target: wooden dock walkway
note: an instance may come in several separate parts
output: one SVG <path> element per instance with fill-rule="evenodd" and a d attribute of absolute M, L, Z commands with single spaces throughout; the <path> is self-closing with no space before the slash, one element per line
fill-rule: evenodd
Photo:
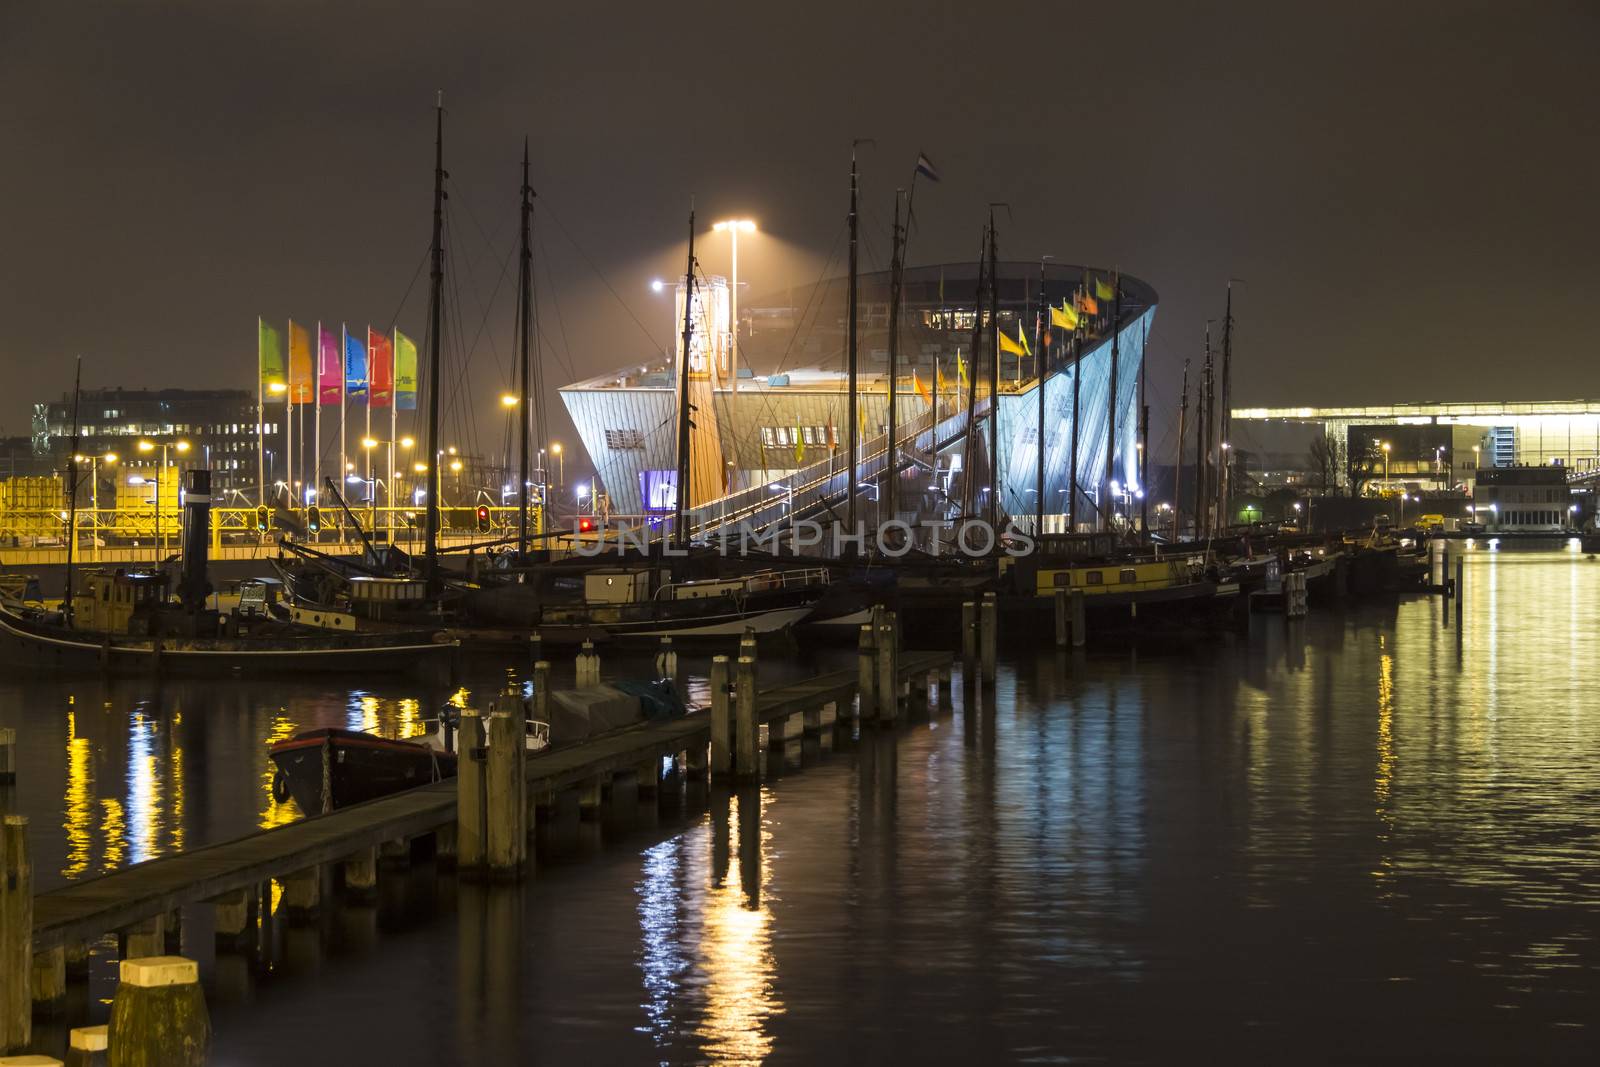
<path fill-rule="evenodd" d="M 36 895 L 33 905 L 33 937 L 36 951 L 84 942 L 165 914 L 184 905 L 205 902 L 356 855 L 389 842 L 416 838 L 456 824 L 456 780 L 449 779 L 222 843 L 153 860 Z M 528 756 L 526 771 L 529 797 L 548 801 L 556 793 L 631 771 L 651 761 L 710 744 L 710 715 L 697 713 L 675 720 L 630 727 L 590 740 Z M 859 673 L 854 669 L 832 672 L 757 693 L 756 718 L 764 724 L 815 711 L 830 703 L 842 708 L 855 698 Z M 899 679 L 915 684 L 936 671 L 945 683 L 954 658 L 949 652 L 900 652 Z"/>

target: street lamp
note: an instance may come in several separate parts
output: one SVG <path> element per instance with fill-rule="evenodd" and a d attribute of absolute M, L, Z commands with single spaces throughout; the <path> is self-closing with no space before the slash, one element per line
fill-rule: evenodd
<path fill-rule="evenodd" d="M 516 395 L 508 393 L 503 393 L 500 398 L 501 406 L 508 409 L 516 407 L 519 403 L 519 399 Z"/>
<path fill-rule="evenodd" d="M 738 234 L 743 233 L 754 233 L 757 227 L 755 221 L 748 219 L 721 220 L 713 225 L 714 232 L 726 232 L 730 235 L 731 249 L 731 270 L 729 320 L 730 352 L 730 393 L 736 396 L 738 377 L 737 327 L 738 323 L 737 305 L 738 295 Z"/>
<path fill-rule="evenodd" d="M 550 453 L 556 458 L 558 467 L 557 478 L 557 488 L 560 489 L 564 483 L 564 465 L 563 448 L 561 442 L 552 442 L 550 446 Z"/>
<path fill-rule="evenodd" d="M 1391 450 L 1391 444 L 1388 442 L 1382 442 L 1381 446 L 1384 456 L 1384 475 L 1385 491 L 1388 487 L 1390 470 L 1389 465 L 1389 461 Z"/>
<path fill-rule="evenodd" d="M 153 513 L 155 525 L 158 553 L 164 553 L 165 549 L 164 529 L 161 519 L 161 480 L 162 470 L 168 463 L 168 447 L 175 448 L 181 456 L 189 451 L 191 446 L 188 441 L 163 442 L 158 446 L 148 439 L 140 439 L 137 443 L 137 450 L 142 454 L 152 454 L 159 447 L 160 451 L 160 460 L 155 472 Z M 276 388 L 279 383 L 274 383 L 274 391 L 282 391 Z"/>

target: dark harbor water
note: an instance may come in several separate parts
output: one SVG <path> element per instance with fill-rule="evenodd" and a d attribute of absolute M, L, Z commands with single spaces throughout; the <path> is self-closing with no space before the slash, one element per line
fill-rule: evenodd
<path fill-rule="evenodd" d="M 1466 620 L 1460 639 L 1435 598 L 1255 621 L 1252 633 L 1171 654 L 1011 654 L 990 699 L 955 689 L 954 705 L 899 730 L 843 740 L 747 792 L 700 795 L 618 824 L 589 823 L 521 889 L 462 885 L 424 863 L 384 876 L 377 906 L 329 906 L 314 927 L 276 923 L 261 957 L 215 956 L 204 908 L 185 915 L 184 953 L 202 960 L 221 1063 L 1186 1062 L 1197 1060 L 1595 1062 L 1600 1010 L 1600 562 L 1564 552 L 1468 554 Z M 299 817 L 271 800 L 267 743 L 307 726 L 338 723 L 406 735 L 444 694 L 384 685 L 362 693 L 292 682 L 213 687 L 35 683 L 0 682 L 0 723 L 20 730 L 20 781 L 6 801 L 29 816 L 40 887 Z M 106 943 L 80 1013 L 103 1022 L 115 946 Z M 815 670 L 819 656 L 766 650 L 764 678 Z"/>

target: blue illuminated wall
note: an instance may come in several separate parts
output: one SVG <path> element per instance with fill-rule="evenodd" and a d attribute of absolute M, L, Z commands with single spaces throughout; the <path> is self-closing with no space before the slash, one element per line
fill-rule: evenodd
<path fill-rule="evenodd" d="M 1046 431 L 1044 435 L 1046 514 L 1061 514 L 1067 511 L 1072 434 L 1073 373 L 1083 374 L 1079 389 L 1080 434 L 1078 442 L 1079 524 L 1096 521 L 1095 499 L 1105 477 L 1112 345 L 1109 337 L 1081 357 L 1076 368 L 1064 367 L 1048 377 L 1045 396 Z M 1009 515 L 1030 516 L 1034 513 L 1039 449 L 1037 385 L 1015 394 L 1001 394 L 999 434 L 1002 508 Z M 1138 487 L 1137 419 L 1138 413 L 1138 374 L 1155 310 L 1153 306 L 1124 325 L 1117 344 L 1116 449 L 1116 478 L 1122 485 Z"/>

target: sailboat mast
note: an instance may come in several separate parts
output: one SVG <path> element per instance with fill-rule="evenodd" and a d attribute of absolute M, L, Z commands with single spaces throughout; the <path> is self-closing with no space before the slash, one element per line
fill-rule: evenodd
<path fill-rule="evenodd" d="M 976 415 L 978 355 L 982 348 L 983 318 L 986 278 L 988 231 L 986 226 L 980 243 L 970 351 L 966 367 L 968 386 L 966 430 L 964 457 L 962 519 L 972 517 L 976 470 Z M 958 362 L 958 389 L 959 385 L 960 367 Z"/>
<path fill-rule="evenodd" d="M 989 427 L 990 475 L 990 499 L 988 514 L 991 527 L 997 531 L 999 526 L 1000 468 L 998 449 L 999 394 L 998 390 L 1000 353 L 998 336 L 999 326 L 999 301 L 997 267 L 997 237 L 992 206 L 989 221 L 989 272 L 990 316 L 989 329 L 992 348 L 990 368 L 990 393 L 991 405 Z"/>
<path fill-rule="evenodd" d="M 1117 434 L 1118 376 L 1120 326 L 1121 285 L 1119 275 L 1113 274 L 1113 290 L 1112 339 L 1108 387 L 1106 472 L 1101 501 L 1101 512 L 1104 529 L 1112 531 L 1115 503 L 1114 499 L 1116 478 L 1115 469 Z"/>
<path fill-rule="evenodd" d="M 1045 295 L 1047 257 L 1041 257 L 1035 336 L 1037 392 L 1038 396 L 1036 440 L 1036 479 L 1035 536 L 1043 534 L 1043 520 L 1045 512 L 1045 485 L 1046 411 L 1045 388 L 1048 369 L 1047 353 L 1049 333 L 1045 321 L 1047 303 Z"/>
<path fill-rule="evenodd" d="M 1140 504 L 1140 538 L 1149 538 L 1148 516 L 1148 505 L 1150 490 L 1148 475 L 1149 451 L 1149 408 L 1146 396 L 1147 370 L 1146 359 L 1148 319 L 1141 335 L 1140 360 L 1138 374 L 1138 395 L 1140 411 L 1138 457 L 1138 489 Z"/>
<path fill-rule="evenodd" d="M 519 528 L 518 559 L 526 559 L 528 548 L 528 522 L 530 470 L 530 423 L 532 418 L 530 362 L 531 254 L 530 238 L 531 212 L 528 142 L 525 136 L 520 197 L 521 230 L 518 326 L 520 345 L 520 378 L 521 390 L 519 411 L 520 431 Z"/>
<path fill-rule="evenodd" d="M 1231 312 L 1231 280 L 1227 292 L 1223 333 L 1222 379 L 1221 394 L 1221 426 L 1219 459 L 1220 463 L 1218 502 L 1218 514 L 1225 526 L 1229 497 L 1232 492 L 1230 454 L 1232 449 L 1231 434 L 1231 334 L 1233 322 Z"/>
<path fill-rule="evenodd" d="M 73 398 L 73 428 L 70 450 L 67 457 L 68 470 L 69 515 L 68 520 L 65 587 L 63 606 L 64 616 L 70 620 L 73 614 L 74 557 L 76 542 L 76 506 L 79 487 L 79 469 L 78 452 L 80 445 L 80 431 L 79 408 L 81 396 L 81 355 L 76 362 Z M 155 514 L 159 524 L 159 495 Z"/>
<path fill-rule="evenodd" d="M 1178 448 L 1174 471 L 1173 510 L 1171 541 L 1176 546 L 1181 525 L 1181 491 L 1184 445 L 1186 433 L 1187 398 L 1187 384 L 1189 368 L 1189 359 L 1184 360 L 1178 429 Z"/>
<path fill-rule="evenodd" d="M 1207 396 L 1210 383 L 1211 356 L 1209 326 L 1209 320 L 1205 327 L 1204 357 L 1197 390 L 1197 448 L 1195 460 L 1196 480 L 1195 523 L 1197 540 L 1206 536 L 1208 525 L 1207 518 L 1210 510 L 1208 468 L 1209 438 L 1207 416 L 1208 403 Z"/>
<path fill-rule="evenodd" d="M 442 90 L 436 102 L 436 153 L 431 250 L 428 387 L 429 401 L 426 467 L 428 474 L 425 532 L 426 593 L 433 598 L 442 591 L 438 560 L 439 508 L 440 477 L 439 472 L 439 413 L 442 388 L 441 371 L 442 293 L 443 270 L 442 247 L 442 216 L 444 172 L 442 161 Z"/>
<path fill-rule="evenodd" d="M 1079 326 L 1075 324 L 1072 337 L 1073 355 L 1073 386 L 1072 393 L 1070 467 L 1070 488 L 1068 508 L 1068 520 L 1069 532 L 1077 533 L 1076 517 L 1079 493 L 1080 390 L 1081 378 L 1081 335 Z M 1081 314 L 1083 306 L 1081 300 L 1074 299 L 1074 310 Z"/>
<path fill-rule="evenodd" d="M 850 190 L 850 204 L 848 216 L 849 238 L 849 268 L 847 298 L 847 340 L 848 386 L 846 400 L 848 411 L 848 480 L 847 519 L 850 535 L 854 535 L 857 526 L 859 405 L 858 368 L 858 174 L 855 147 L 853 143 L 851 161 Z"/>
<path fill-rule="evenodd" d="M 677 486 L 674 496 L 674 538 L 680 547 L 688 545 L 688 536 L 684 526 L 686 501 L 689 495 L 691 471 L 690 440 L 689 382 L 693 325 L 694 270 L 694 237 L 695 215 L 692 207 L 689 218 L 689 241 L 684 294 L 684 316 L 680 365 L 678 424 Z"/>
<path fill-rule="evenodd" d="M 886 457 L 882 493 L 885 504 L 879 511 L 880 524 L 886 514 L 891 521 L 897 514 L 898 457 L 897 438 L 897 393 L 899 313 L 903 248 L 901 212 L 901 200 L 905 191 L 897 190 L 892 234 L 893 246 L 891 266 L 891 286 L 888 331 L 888 400 Z"/>

